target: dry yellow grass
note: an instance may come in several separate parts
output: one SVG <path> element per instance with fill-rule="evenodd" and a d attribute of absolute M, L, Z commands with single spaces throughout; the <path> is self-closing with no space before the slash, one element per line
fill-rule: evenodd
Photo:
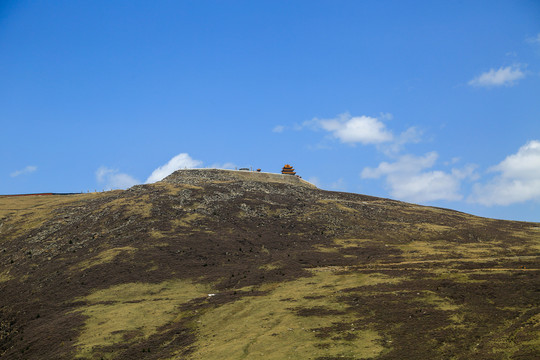
<path fill-rule="evenodd" d="M 11 235 L 14 237 L 30 229 L 41 226 L 44 222 L 48 220 L 55 209 L 81 201 L 89 200 L 98 198 L 107 193 L 89 193 L 87 194 L 63 195 L 43 195 L 21 196 L 0 196 L 0 219 L 5 218 L 6 220 L 0 227 L 0 234 L 5 233 L 13 228 L 17 230 Z"/>
<path fill-rule="evenodd" d="M 453 229 L 451 228 L 453 227 L 438 224 L 424 223 L 420 223 L 413 225 L 420 231 L 439 232 L 437 233 L 445 232 Z"/>
<path fill-rule="evenodd" d="M 398 282 L 398 278 L 390 278 L 380 274 L 338 274 L 331 270 L 318 269 L 312 277 L 299 279 L 294 281 L 262 285 L 258 290 L 269 291 L 266 296 L 245 297 L 236 302 L 221 306 L 207 312 L 201 317 L 198 332 L 197 350 L 192 354 L 191 359 L 280 359 L 310 359 L 321 356 L 352 356 L 356 358 L 374 358 L 385 350 L 379 341 L 381 337 L 376 331 L 362 326 L 340 312 L 348 309 L 346 305 L 336 299 L 344 289 L 383 283 Z M 351 339 L 340 338 L 322 339 L 316 337 L 318 329 L 331 326 L 337 323 L 345 323 L 348 328 L 347 334 L 351 335 Z M 309 316 L 297 315 L 296 309 L 322 308 L 335 313 Z"/>
<path fill-rule="evenodd" d="M 118 198 L 108 202 L 102 208 L 106 208 L 113 212 L 122 213 L 120 212 L 125 211 L 127 215 L 141 215 L 146 218 L 150 218 L 151 216 L 152 203 L 149 200 L 149 195 L 143 195 L 137 199 L 123 198 Z"/>
<path fill-rule="evenodd" d="M 316 186 L 302 179 L 298 178 L 294 176 L 271 173 L 262 172 L 246 171 L 237 171 L 221 170 L 227 172 L 229 176 L 239 180 L 246 181 L 258 181 L 268 183 L 277 183 L 292 184 L 301 185 L 312 188 L 316 188 Z"/>
<path fill-rule="evenodd" d="M 172 222 L 175 227 L 193 227 L 192 223 L 198 220 L 202 220 L 205 216 L 199 213 L 190 213 L 186 215 L 181 218 L 173 220 Z"/>
<path fill-rule="evenodd" d="M 337 200 L 325 199 L 321 200 L 319 200 L 318 203 L 325 205 L 332 205 L 336 207 L 337 209 L 351 213 L 357 213 L 358 211 L 352 208 L 346 206 L 341 202 Z"/>
<path fill-rule="evenodd" d="M 5 217 L 19 214 L 22 215 L 29 213 L 37 212 L 37 213 L 45 211 L 48 213 L 49 210 L 59 205 L 63 205 L 75 201 L 88 199 L 99 195 L 99 193 L 93 193 L 91 194 L 81 194 L 65 196 L 57 195 L 42 195 L 20 196 L 0 196 L 0 217 Z"/>
<path fill-rule="evenodd" d="M 268 270 L 266 271 L 275 270 L 283 267 L 283 265 L 280 261 L 276 261 L 276 262 L 265 264 L 259 267 L 259 269 Z"/>
<path fill-rule="evenodd" d="M 93 258 L 89 260 L 81 262 L 74 267 L 81 270 L 85 270 L 97 265 L 111 262 L 115 260 L 119 256 L 129 256 L 138 249 L 130 246 L 125 246 L 127 247 L 123 247 L 108 249 L 101 252 Z"/>
<path fill-rule="evenodd" d="M 505 328 L 498 331 L 502 334 L 506 331 L 506 335 L 502 336 L 494 336 L 489 344 L 495 353 L 502 356 L 502 358 L 507 359 L 514 358 L 513 355 L 524 347 L 529 346 L 535 348 L 540 348 L 540 314 L 536 314 L 530 318 L 524 325 L 516 328 L 515 321 L 508 321 Z M 515 338 L 523 337 L 526 333 L 531 334 L 535 334 L 535 336 L 528 336 L 528 339 L 517 344 L 516 345 Z M 508 332 L 511 328 L 514 331 L 509 331 L 509 335 Z"/>
<path fill-rule="evenodd" d="M 338 246 L 334 247 L 330 247 L 321 245 L 315 245 L 314 248 L 315 249 L 320 252 L 327 253 L 337 253 L 339 252 L 339 248 Z"/>
<path fill-rule="evenodd" d="M 333 240 L 334 244 L 342 248 L 351 248 L 360 247 L 367 242 L 370 242 L 374 240 L 370 239 L 364 239 L 348 238 L 342 239 L 344 238 L 337 238 Z"/>
<path fill-rule="evenodd" d="M 114 286 L 107 289 L 96 291 L 87 297 L 76 299 L 78 301 L 83 301 L 87 304 L 75 310 L 86 317 L 85 325 L 77 341 L 77 358 L 92 358 L 93 349 L 126 342 L 125 336 L 129 334 L 131 337 L 129 341 L 134 342 L 142 338 L 147 338 L 151 335 L 156 333 L 158 328 L 171 322 L 179 320 L 182 316 L 180 305 L 198 297 L 207 296 L 209 289 L 207 285 L 194 284 L 188 281 L 172 280 L 157 284 L 131 283 Z M 110 354 L 111 359 L 114 354 Z"/>
<path fill-rule="evenodd" d="M 0 283 L 8 281 L 14 278 L 10 275 L 8 270 L 6 270 L 0 273 Z"/>
<path fill-rule="evenodd" d="M 439 296 L 435 293 L 431 291 L 425 291 L 420 295 L 422 295 L 419 299 L 429 304 L 433 305 L 440 310 L 447 311 L 457 311 L 460 307 L 447 298 L 443 298 Z"/>
<path fill-rule="evenodd" d="M 504 257 L 508 257 L 513 253 L 518 253 L 524 249 L 529 248 L 533 249 L 538 245 L 532 244 L 524 244 L 517 246 L 508 246 L 502 241 L 493 241 L 486 243 L 479 242 L 471 243 L 456 243 L 450 244 L 445 240 L 417 240 L 402 244 L 389 244 L 386 246 L 395 247 L 402 251 L 402 255 L 406 261 L 412 261 L 426 259 L 431 259 L 434 257 L 438 257 L 442 259 L 466 261 L 482 261 Z M 529 253 L 533 254 L 534 250 Z"/>

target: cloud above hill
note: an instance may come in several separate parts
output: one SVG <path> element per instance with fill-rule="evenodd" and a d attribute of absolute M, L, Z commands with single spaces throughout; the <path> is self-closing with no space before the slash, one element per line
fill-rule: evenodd
<path fill-rule="evenodd" d="M 515 84 L 517 80 L 521 79 L 525 77 L 525 73 L 521 70 L 519 65 L 512 65 L 514 66 L 501 67 L 497 70 L 491 69 L 487 72 L 485 72 L 474 78 L 467 83 L 471 86 L 478 87 L 487 87 L 506 86 L 510 86 Z"/>
<path fill-rule="evenodd" d="M 155 169 L 145 181 L 146 184 L 153 183 L 161 180 L 176 171 L 181 169 L 202 168 L 203 161 L 194 159 L 187 153 L 180 153 L 172 158 L 165 164 Z M 130 175 L 121 172 L 117 169 L 110 168 L 102 165 L 95 173 L 98 184 L 103 185 L 107 190 L 116 189 L 125 189 L 137 184 L 141 184 L 142 182 Z M 230 162 L 224 163 L 214 163 L 209 168 L 224 169 L 234 169 L 238 167 L 235 164 Z"/>
<path fill-rule="evenodd" d="M 483 184 L 476 184 L 473 189 L 473 193 L 469 201 L 489 206 L 494 205 L 508 205 L 533 200 L 540 201 L 540 140 L 531 140 L 520 148 L 517 153 L 507 156 L 503 161 L 487 170 L 498 174 L 488 182 Z"/>
<path fill-rule="evenodd" d="M 330 119 L 316 119 L 315 121 L 322 129 L 331 133 L 333 137 L 338 139 L 344 143 L 360 143 L 365 145 L 370 144 L 375 144 L 392 141 L 394 138 L 393 134 L 388 130 L 383 122 L 376 118 L 362 115 L 353 117 L 346 113 L 340 115 L 336 118 Z"/>
<path fill-rule="evenodd" d="M 140 183 L 141 182 L 130 175 L 122 173 L 117 169 L 113 169 L 103 166 L 101 166 L 96 172 L 96 178 L 98 183 L 104 185 L 105 189 L 109 190 L 114 189 L 125 189 Z"/>
<path fill-rule="evenodd" d="M 329 133 L 329 138 L 338 140 L 342 143 L 353 145 L 359 144 L 364 145 L 375 145 L 381 151 L 388 155 L 392 155 L 398 153 L 406 143 L 416 143 L 420 141 L 422 131 L 415 127 L 411 127 L 397 135 L 387 127 L 384 120 L 391 120 L 393 116 L 387 113 L 381 113 L 379 117 L 375 117 L 363 115 L 359 116 L 352 116 L 348 113 L 343 113 L 334 118 L 326 119 L 315 118 L 304 122 L 300 125 L 293 126 L 295 130 L 302 130 L 306 128 L 316 131 L 322 130 Z M 278 126 L 279 132 L 283 131 L 286 127 Z M 319 145 L 318 148 L 328 148 L 327 146 Z"/>
<path fill-rule="evenodd" d="M 449 172 L 437 170 L 429 170 L 435 165 L 438 155 L 436 152 L 430 152 L 423 156 L 405 155 L 399 157 L 397 161 L 391 163 L 387 162 L 381 162 L 377 168 L 365 167 L 361 173 L 362 179 L 377 179 L 384 177 L 387 186 L 391 195 L 396 198 L 402 200 L 422 203 L 437 200 L 444 200 L 453 201 L 460 200 L 464 197 L 460 193 L 460 186 L 463 179 L 475 177 L 473 165 L 469 165 L 462 169 L 453 169 Z"/>
<path fill-rule="evenodd" d="M 15 171 L 10 174 L 11 177 L 17 177 L 23 175 L 29 174 L 34 172 L 37 171 L 37 167 L 35 166 L 27 166 L 23 169 Z"/>
<path fill-rule="evenodd" d="M 165 164 L 155 169 L 147 179 L 145 183 L 153 183 L 161 180 L 175 171 L 180 169 L 201 167 L 203 163 L 202 161 L 191 158 L 189 154 L 185 153 L 180 153 L 172 158 Z"/>

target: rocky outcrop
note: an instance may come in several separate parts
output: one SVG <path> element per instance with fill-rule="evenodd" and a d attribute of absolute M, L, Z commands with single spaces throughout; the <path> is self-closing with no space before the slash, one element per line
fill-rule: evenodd
<path fill-rule="evenodd" d="M 280 183 L 311 188 L 316 189 L 316 186 L 304 180 L 297 176 L 263 172 L 243 171 L 215 169 L 187 169 L 176 171 L 161 181 L 164 182 L 174 184 L 204 185 L 210 182 L 253 182 Z"/>

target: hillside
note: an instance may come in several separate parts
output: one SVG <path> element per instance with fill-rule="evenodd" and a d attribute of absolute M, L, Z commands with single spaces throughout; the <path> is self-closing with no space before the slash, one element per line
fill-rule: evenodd
<path fill-rule="evenodd" d="M 357 194 L 324 191 L 294 176 L 219 170 L 179 170 L 159 183 L 135 186 L 127 190 L 63 196 L 0 197 L 0 358 L 7 359 L 378 359 L 540 359 L 540 224 L 486 219 L 446 209 L 427 207 Z"/>

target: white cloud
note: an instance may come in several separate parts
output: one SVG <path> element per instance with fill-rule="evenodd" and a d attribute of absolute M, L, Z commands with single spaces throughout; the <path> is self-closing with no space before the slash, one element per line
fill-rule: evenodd
<path fill-rule="evenodd" d="M 379 115 L 379 119 L 384 120 L 393 120 L 393 114 L 389 113 L 385 113 L 381 112 Z"/>
<path fill-rule="evenodd" d="M 282 125 L 278 125 L 273 128 L 272 132 L 278 133 L 282 133 L 286 128 L 286 127 Z"/>
<path fill-rule="evenodd" d="M 315 176 L 313 176 L 309 178 L 308 177 L 307 181 L 312 184 L 319 188 L 321 187 L 321 182 L 319 178 Z"/>
<path fill-rule="evenodd" d="M 516 81 L 525 77 L 525 73 L 521 71 L 519 64 L 513 66 L 502 67 L 497 70 L 491 68 L 490 71 L 481 74 L 467 83 L 471 86 L 480 87 L 509 86 L 513 85 Z"/>
<path fill-rule="evenodd" d="M 329 132 L 343 143 L 350 143 L 375 144 L 392 141 L 394 137 L 391 132 L 387 130 L 385 124 L 376 118 L 365 116 L 360 116 L 352 117 L 347 113 L 339 116 L 333 119 L 316 119 L 315 122 L 323 129 Z"/>
<path fill-rule="evenodd" d="M 463 199 L 459 192 L 460 182 L 458 178 L 442 171 L 430 171 L 417 174 L 407 178 L 402 178 L 390 175 L 388 178 L 392 187 L 392 195 L 400 199 L 404 199 L 417 202 L 425 202 L 437 200 L 446 200 L 453 201 Z"/>
<path fill-rule="evenodd" d="M 174 157 L 166 164 L 155 169 L 145 182 L 148 183 L 153 183 L 161 180 L 175 171 L 180 169 L 189 168 L 193 168 L 200 167 L 203 162 L 192 158 L 186 153 L 180 153 Z"/>
<path fill-rule="evenodd" d="M 376 145 L 380 151 L 389 156 L 393 156 L 401 151 L 404 145 L 408 143 L 418 143 L 421 138 L 422 132 L 415 127 L 411 127 L 397 136 L 394 135 L 392 131 L 388 129 L 382 120 L 393 120 L 393 115 L 389 113 L 381 113 L 378 118 L 363 115 L 361 116 L 351 116 L 348 112 L 331 119 L 320 119 L 316 118 L 306 121 L 299 125 L 295 125 L 293 128 L 298 131 L 307 128 L 314 131 L 323 130 L 329 132 L 332 138 L 338 139 L 341 143 L 347 143 L 353 145 L 359 143 L 365 145 Z M 326 143 L 320 143 L 315 148 L 329 148 Z"/>
<path fill-rule="evenodd" d="M 454 168 L 451 171 L 453 175 L 459 179 L 469 179 L 475 181 L 479 179 L 480 175 L 476 172 L 477 166 L 472 164 L 467 164 L 464 168 L 460 169 Z"/>
<path fill-rule="evenodd" d="M 208 167 L 208 168 L 219 169 L 224 169 L 229 170 L 236 169 L 237 167 L 237 165 L 231 162 L 227 162 L 223 164 L 217 163 L 215 163 Z"/>
<path fill-rule="evenodd" d="M 36 166 L 27 166 L 23 169 L 15 171 L 10 174 L 11 177 L 16 177 L 22 175 L 29 174 L 34 172 L 38 169 L 37 168 Z"/>
<path fill-rule="evenodd" d="M 419 143 L 421 140 L 422 131 L 415 127 L 409 127 L 406 131 L 402 132 L 399 136 L 395 137 L 394 141 L 390 143 L 380 144 L 378 149 L 388 156 L 392 157 L 402 151 L 405 144 L 410 143 Z"/>
<path fill-rule="evenodd" d="M 111 174 L 113 174 L 119 170 L 117 170 L 111 169 L 104 166 L 101 166 L 96 172 L 96 177 L 97 181 L 101 183 L 106 181 L 106 178 Z"/>
<path fill-rule="evenodd" d="M 339 191 L 345 191 L 346 189 L 346 184 L 343 178 L 339 178 L 339 179 L 333 182 L 330 186 L 331 189 Z"/>
<path fill-rule="evenodd" d="M 439 154 L 435 152 L 430 152 L 423 156 L 405 155 L 400 157 L 397 161 L 392 163 L 384 162 L 380 163 L 377 168 L 364 168 L 360 176 L 365 179 L 377 179 L 381 177 L 385 177 L 386 184 L 390 189 L 391 196 L 398 199 L 415 202 L 426 202 L 438 200 L 446 200 L 453 201 L 462 199 L 460 192 L 460 186 L 463 179 L 473 177 L 474 171 L 474 166 L 470 165 L 462 169 L 452 169 L 451 173 L 436 170 L 426 171 L 434 166 Z"/>
<path fill-rule="evenodd" d="M 538 34 L 534 37 L 529 38 L 528 37 L 527 42 L 535 44 L 540 44 L 540 33 Z"/>
<path fill-rule="evenodd" d="M 444 164 L 448 166 L 448 165 L 452 165 L 458 163 L 461 159 L 458 157 L 453 157 L 450 161 L 446 161 Z"/>
<path fill-rule="evenodd" d="M 499 173 L 492 180 L 485 184 L 475 184 L 473 194 L 469 199 L 472 202 L 476 202 L 487 206 L 494 205 L 506 205 L 533 200 L 540 201 L 540 141 L 534 140 L 527 143 L 519 149 L 517 153 L 508 156 L 501 162 L 497 165 L 490 168 L 489 171 Z"/>
<path fill-rule="evenodd" d="M 118 169 L 113 169 L 102 166 L 96 172 L 96 178 L 99 184 L 103 184 L 107 190 L 114 189 L 125 189 L 137 184 L 140 184 L 140 181 L 125 173 L 120 173 Z"/>
<path fill-rule="evenodd" d="M 418 157 L 411 155 L 405 155 L 400 157 L 399 160 L 393 163 L 384 162 L 380 163 L 378 167 L 374 169 L 368 167 L 363 170 L 361 174 L 362 178 L 379 178 L 382 176 L 390 174 L 398 174 L 412 175 L 419 172 L 423 169 L 432 167 L 435 163 L 438 157 L 437 152 L 431 152 L 422 157 Z"/>

